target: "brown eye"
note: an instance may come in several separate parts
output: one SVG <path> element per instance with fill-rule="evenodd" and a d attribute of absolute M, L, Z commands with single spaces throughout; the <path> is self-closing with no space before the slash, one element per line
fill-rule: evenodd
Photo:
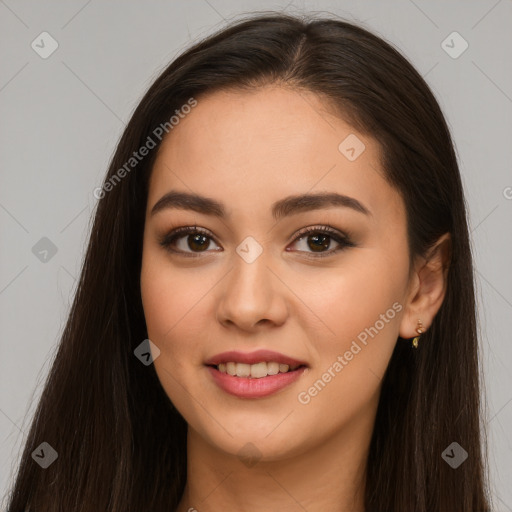
<path fill-rule="evenodd" d="M 355 246 L 346 235 L 328 226 L 316 226 L 302 229 L 295 239 L 293 245 L 302 244 L 302 248 L 298 249 L 298 252 L 320 257 L 329 256 L 346 248 Z M 202 228 L 189 226 L 175 229 L 166 235 L 159 241 L 160 245 L 170 252 L 186 256 L 198 256 L 202 253 L 209 252 L 210 246 L 212 242 L 217 245 L 212 235 L 207 231 Z M 333 243 L 339 245 L 332 250 Z M 222 251 L 219 246 L 215 252 Z"/>
<path fill-rule="evenodd" d="M 188 243 L 188 247 L 192 250 L 197 250 L 202 251 L 208 248 L 209 244 L 208 237 L 202 234 L 197 234 L 193 235 L 188 235 L 185 237 Z"/>
<path fill-rule="evenodd" d="M 347 236 L 328 226 L 317 226 L 301 230 L 293 243 L 296 245 L 302 242 L 302 248 L 298 251 L 309 254 L 313 253 L 317 257 L 329 256 L 346 248 L 355 246 Z M 339 247 L 329 250 L 333 242 Z"/>
<path fill-rule="evenodd" d="M 321 249 L 328 249 L 330 245 L 331 239 L 329 235 L 320 234 L 318 235 L 310 235 L 307 237 L 308 245 L 314 252 L 321 251 Z"/>
<path fill-rule="evenodd" d="M 176 229 L 168 234 L 159 242 L 162 247 L 173 253 L 181 253 L 188 256 L 192 256 L 197 255 L 194 253 L 200 253 L 208 250 L 213 239 L 205 230 L 195 227 L 185 227 Z"/>

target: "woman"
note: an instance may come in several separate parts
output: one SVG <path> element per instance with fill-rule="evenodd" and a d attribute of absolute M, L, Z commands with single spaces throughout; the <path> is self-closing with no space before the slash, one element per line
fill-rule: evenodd
<path fill-rule="evenodd" d="M 432 92 L 411 65 L 392 46 L 360 27 L 335 19 L 307 19 L 270 13 L 240 21 L 186 50 L 158 77 L 139 104 L 123 134 L 102 187 L 94 192 L 99 201 L 75 300 L 29 434 L 7 510 L 151 511 L 278 510 L 397 512 L 490 511 L 479 425 L 479 374 L 472 265 L 463 191 L 449 130 Z M 53 460 L 45 469 L 36 458 Z"/>

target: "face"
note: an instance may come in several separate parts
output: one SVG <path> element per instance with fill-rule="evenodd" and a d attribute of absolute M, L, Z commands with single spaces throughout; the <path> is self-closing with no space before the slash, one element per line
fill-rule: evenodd
<path fill-rule="evenodd" d="M 144 231 L 141 290 L 149 338 L 161 351 L 153 362 L 162 387 L 197 437 L 223 453 L 236 455 L 251 442 L 263 460 L 283 459 L 316 448 L 331 439 L 372 426 L 383 376 L 399 334 L 403 308 L 409 292 L 409 262 L 404 204 L 398 192 L 384 180 L 378 143 L 328 112 L 328 107 L 317 95 L 269 86 L 250 92 L 221 91 L 198 99 L 198 104 L 164 139 L 151 174 Z M 170 192 L 199 196 L 207 202 L 176 195 L 160 200 Z"/>

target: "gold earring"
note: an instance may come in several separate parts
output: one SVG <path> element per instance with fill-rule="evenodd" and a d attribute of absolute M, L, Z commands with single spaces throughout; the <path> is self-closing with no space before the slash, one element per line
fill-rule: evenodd
<path fill-rule="evenodd" d="M 424 331 L 422 322 L 419 318 L 418 321 L 418 326 L 416 329 L 417 334 L 418 332 L 418 336 L 414 337 L 412 342 L 412 346 L 417 349 L 418 347 L 419 338 Z"/>

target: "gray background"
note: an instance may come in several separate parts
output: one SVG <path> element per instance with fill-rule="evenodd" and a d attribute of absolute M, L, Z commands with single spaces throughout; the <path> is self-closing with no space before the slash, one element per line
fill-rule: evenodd
<path fill-rule="evenodd" d="M 92 191 L 99 186 L 122 129 L 145 89 L 179 51 L 245 12 L 267 9 L 331 12 L 357 22 L 392 42 L 409 58 L 430 84 L 447 118 L 455 140 L 468 202 L 474 247 L 487 401 L 486 423 L 489 439 L 489 460 L 496 511 L 512 511 L 512 343 L 512 282 L 511 263 L 512 175 L 510 167 L 512 148 L 512 0 L 452 1 L 297 1 L 207 0 L 175 1 L 30 1 L 0 0 L 0 98 L 1 176 L 0 201 L 1 250 L 0 261 L 0 498 L 5 494 L 69 310 L 96 200 Z M 58 49 L 44 60 L 30 45 L 45 30 L 58 42 Z M 470 44 L 457 59 L 447 54 L 441 43 L 455 30 Z M 32 248 L 45 236 L 58 248 L 55 256 L 50 252 L 43 263 Z M 462 48 L 460 40 L 447 40 L 452 52 Z"/>

